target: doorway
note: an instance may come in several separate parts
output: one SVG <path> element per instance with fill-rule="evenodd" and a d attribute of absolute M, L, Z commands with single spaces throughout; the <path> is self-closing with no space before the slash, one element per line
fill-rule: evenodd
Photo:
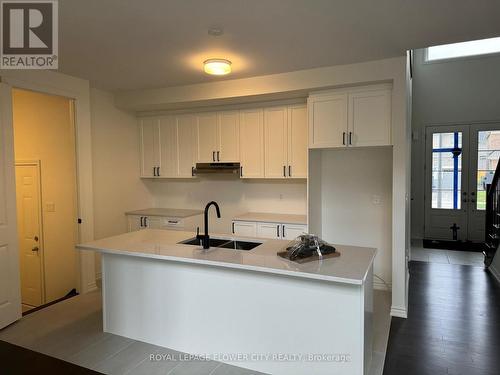
<path fill-rule="evenodd" d="M 12 98 L 16 184 L 16 200 L 20 271 L 21 277 L 21 296 L 23 312 L 62 298 L 77 288 L 77 259 L 75 249 L 77 234 L 77 205 L 75 136 L 73 100 L 59 96 L 18 89 L 12 89 Z"/>
<path fill-rule="evenodd" d="M 424 200 L 425 204 L 425 224 L 424 231 L 426 239 L 470 241 L 475 242 L 483 242 L 485 234 L 485 222 L 486 188 L 494 174 L 500 154 L 500 124 L 495 122 L 490 124 L 481 124 L 450 126 L 432 126 L 426 128 L 426 158 L 425 167 L 426 175 Z"/>

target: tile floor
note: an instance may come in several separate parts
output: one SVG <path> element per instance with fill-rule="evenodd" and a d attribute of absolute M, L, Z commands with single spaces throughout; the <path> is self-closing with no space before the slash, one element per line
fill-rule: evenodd
<path fill-rule="evenodd" d="M 466 265 L 483 267 L 484 257 L 481 252 L 475 252 L 461 251 L 437 249 L 423 248 L 422 241 L 420 240 L 412 240 L 411 253 L 411 260 L 418 261 L 435 263 L 439 263 L 459 265 Z"/>
<path fill-rule="evenodd" d="M 106 374 L 141 374 L 184 375 L 188 374 L 207 375 L 244 375 L 257 374 L 257 372 L 213 361 L 150 360 L 150 354 L 164 355 L 168 358 L 178 358 L 183 353 L 111 334 L 102 332 L 102 312 L 100 291 L 71 298 L 28 315 L 0 331 L 0 340 L 5 341 Z M 382 375 L 391 319 L 389 315 L 391 293 L 377 290 L 374 294 L 374 354 L 370 375 Z"/>

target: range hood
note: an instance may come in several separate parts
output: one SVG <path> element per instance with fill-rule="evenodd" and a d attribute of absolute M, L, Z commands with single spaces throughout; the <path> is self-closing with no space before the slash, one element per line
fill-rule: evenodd
<path fill-rule="evenodd" d="M 196 166 L 193 171 L 193 175 L 214 174 L 240 174 L 240 162 L 231 163 L 233 162 L 226 163 L 228 162 L 214 162 L 212 163 L 196 163 Z"/>

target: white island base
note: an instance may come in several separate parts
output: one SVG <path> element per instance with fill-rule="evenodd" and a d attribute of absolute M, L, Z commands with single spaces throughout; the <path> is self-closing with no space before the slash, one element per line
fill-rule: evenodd
<path fill-rule="evenodd" d="M 123 252 L 108 248 L 102 251 L 104 331 L 187 353 L 270 374 L 298 374 L 359 375 L 368 373 L 372 352 L 372 317 L 373 313 L 372 260 L 360 271 L 364 279 L 342 282 L 305 277 L 303 271 L 294 276 L 294 265 L 285 260 L 279 260 L 290 264 L 290 273 L 265 272 L 265 268 L 245 269 L 232 258 L 233 265 L 220 266 L 221 253 L 212 256 L 218 261 L 209 262 L 210 255 L 199 250 L 199 259 L 179 260 L 170 256 L 152 255 L 142 256 L 130 248 Z M 254 251 L 223 250 L 241 254 L 240 263 Z M 346 247 L 343 251 L 361 251 L 364 249 Z M 277 260 L 273 249 L 272 265 Z M 97 246 L 79 246 L 88 250 Z M 262 249 L 259 258 L 263 262 Z M 284 241 L 271 241 L 276 244 Z"/>

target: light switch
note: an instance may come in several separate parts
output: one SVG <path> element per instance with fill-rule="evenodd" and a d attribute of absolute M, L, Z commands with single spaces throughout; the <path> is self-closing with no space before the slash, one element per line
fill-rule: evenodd
<path fill-rule="evenodd" d="M 55 212 L 55 203 L 53 202 L 46 202 L 45 208 L 46 206 L 46 212 Z"/>

